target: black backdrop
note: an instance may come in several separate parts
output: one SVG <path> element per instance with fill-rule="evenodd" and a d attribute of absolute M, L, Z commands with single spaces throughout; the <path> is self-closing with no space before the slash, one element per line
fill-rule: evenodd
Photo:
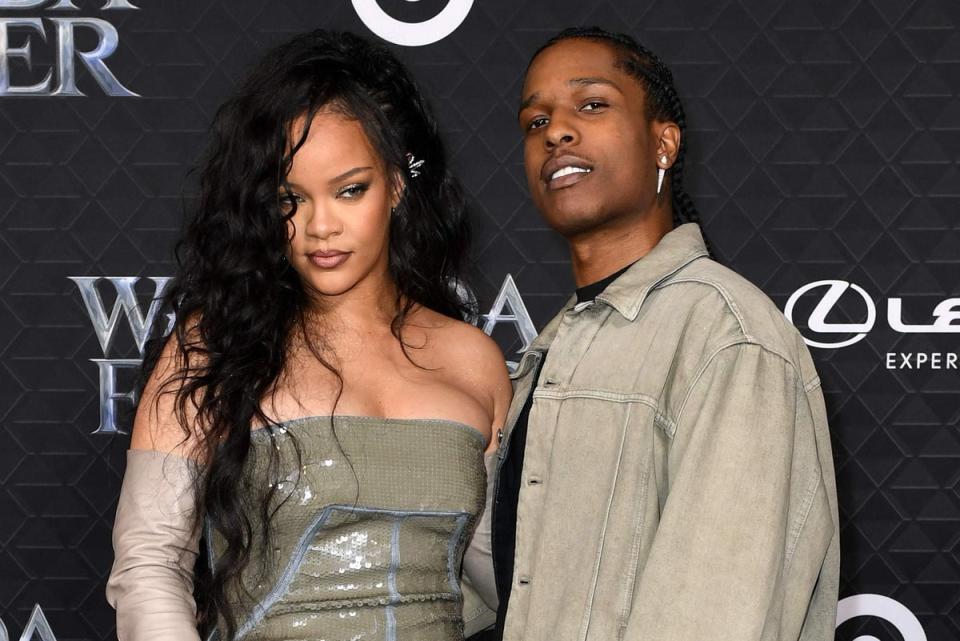
<path fill-rule="evenodd" d="M 395 48 L 428 91 L 472 203 L 479 235 L 477 297 L 488 310 L 510 274 L 524 303 L 508 298 L 492 331 L 511 360 L 524 341 L 510 313 L 542 327 L 573 289 L 564 243 L 543 225 L 526 198 L 516 108 L 522 71 L 534 48 L 562 26 L 594 23 L 635 35 L 669 62 L 689 112 L 689 184 L 719 258 L 760 285 L 818 347 L 812 349 L 826 388 L 838 478 L 843 552 L 839 640 L 870 634 L 883 641 L 949 640 L 960 637 L 960 458 L 956 306 L 960 311 L 959 222 L 960 99 L 960 4 L 955 0 L 659 0 L 451 0 L 284 0 L 134 0 L 136 11 L 119 2 L 75 0 L 76 11 L 39 0 L 19 9 L 14 0 L 0 0 L 1 59 L 0 84 L 15 89 L 41 82 L 52 68 L 48 94 L 71 87 L 56 54 L 72 29 L 79 51 L 91 51 L 116 28 L 116 53 L 102 60 L 119 84 L 112 87 L 73 57 L 79 96 L 0 94 L 0 641 L 36 626 L 35 640 L 114 639 L 113 613 L 102 596 L 111 561 L 110 532 L 128 439 L 102 423 L 99 395 L 109 390 L 98 372 L 116 372 L 116 394 L 126 391 L 138 353 L 126 310 L 121 310 L 111 343 L 100 342 L 77 277 L 97 278 L 108 317 L 118 290 L 130 282 L 145 313 L 156 281 L 134 279 L 172 274 L 171 248 L 192 183 L 188 177 L 215 109 L 259 51 L 295 32 L 315 27 L 345 28 L 373 37 L 389 16 L 414 25 L 388 38 L 433 41 L 446 20 L 452 33 L 439 41 Z M 365 24 L 354 4 L 383 15 Z M 31 41 L 32 70 L 18 50 Z M 122 410 L 130 404 L 119 397 L 106 404 Z"/>

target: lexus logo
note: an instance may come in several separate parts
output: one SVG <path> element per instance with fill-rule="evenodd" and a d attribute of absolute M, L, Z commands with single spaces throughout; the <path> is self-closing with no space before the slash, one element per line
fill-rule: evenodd
<path fill-rule="evenodd" d="M 793 314 L 796 303 L 807 292 L 824 287 L 828 288 L 820 301 L 813 310 L 806 324 L 810 331 L 819 334 L 855 334 L 847 340 L 829 343 L 805 338 L 806 343 L 811 346 L 823 348 L 838 348 L 851 345 L 863 339 L 874 326 L 876 318 L 876 306 L 865 290 L 855 284 L 837 280 L 822 280 L 805 285 L 792 294 L 788 301 L 784 312 L 786 317 L 793 323 Z M 852 290 L 862 299 L 866 312 L 866 320 L 861 323 L 827 323 L 826 316 L 848 290 Z"/>
<path fill-rule="evenodd" d="M 395 44 L 413 47 L 428 45 L 443 39 L 452 33 L 464 22 L 473 4 L 473 0 L 450 0 L 444 9 L 435 16 L 423 22 L 415 23 L 403 22 L 392 17 L 382 9 L 376 0 L 352 0 L 353 7 L 360 18 L 371 31 L 380 37 Z M 419 0 L 406 0 L 413 3 Z"/>
<path fill-rule="evenodd" d="M 840 280 L 820 280 L 806 285 L 795 291 L 788 300 L 784 312 L 788 320 L 795 325 L 794 312 L 797 302 L 809 292 L 823 288 L 827 288 L 805 322 L 808 330 L 818 336 L 817 340 L 805 336 L 804 340 L 810 346 L 822 348 L 839 348 L 851 345 L 863 339 L 875 326 L 877 315 L 876 304 L 869 294 L 857 284 Z M 903 302 L 901 298 L 888 298 L 887 303 L 887 323 L 891 330 L 903 334 L 929 334 L 960 333 L 960 298 L 950 298 L 940 301 L 932 311 L 934 321 L 930 323 L 908 323 L 903 320 Z M 854 323 L 828 323 L 826 317 L 844 295 L 859 298 L 865 317 L 865 321 Z M 852 337 L 832 342 L 828 342 L 818 337 L 832 334 L 853 334 Z"/>

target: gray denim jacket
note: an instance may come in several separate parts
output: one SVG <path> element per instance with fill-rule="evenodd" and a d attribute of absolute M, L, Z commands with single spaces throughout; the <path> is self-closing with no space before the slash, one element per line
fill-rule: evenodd
<path fill-rule="evenodd" d="M 801 336 L 761 290 L 709 258 L 697 224 L 679 226 L 590 303 L 568 304 L 525 353 L 514 375 L 515 394 L 497 455 L 506 457 L 509 432 L 532 387 L 536 362 L 548 351 L 531 410 L 518 510 L 515 566 L 504 641 L 823 641 L 834 638 L 839 569 L 838 514 L 830 439 L 818 376 Z"/>

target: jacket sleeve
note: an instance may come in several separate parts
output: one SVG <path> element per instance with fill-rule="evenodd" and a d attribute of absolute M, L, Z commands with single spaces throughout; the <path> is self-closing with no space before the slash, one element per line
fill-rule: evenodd
<path fill-rule="evenodd" d="M 492 526 L 492 504 L 497 452 L 487 453 L 485 460 L 487 479 L 486 505 L 463 558 L 463 613 L 466 638 L 495 623 L 498 602 L 493 567 L 491 542 Z"/>
<path fill-rule="evenodd" d="M 810 425 L 798 427 L 798 406 L 807 403 L 798 372 L 788 360 L 756 344 L 733 344 L 716 352 L 694 378 L 677 412 L 666 465 L 666 488 L 660 519 L 646 564 L 640 571 L 624 636 L 625 641 L 690 641 L 696 639 L 755 641 L 779 639 L 783 616 L 784 582 L 798 538 L 804 535 L 804 508 L 796 502 L 798 494 L 812 499 L 813 493 L 824 493 L 817 465 L 796 464 L 795 451 L 810 449 L 799 442 L 808 437 Z M 806 603 L 816 579 L 816 568 L 805 594 L 789 594 L 786 599 Z"/>
<path fill-rule="evenodd" d="M 125 472 L 112 536 L 115 558 L 106 591 L 107 600 L 117 611 L 117 638 L 121 641 L 199 641 L 193 595 L 193 566 L 198 554 L 199 530 L 192 528 L 195 503 L 192 482 L 195 463 L 172 454 L 146 450 L 128 450 Z"/>

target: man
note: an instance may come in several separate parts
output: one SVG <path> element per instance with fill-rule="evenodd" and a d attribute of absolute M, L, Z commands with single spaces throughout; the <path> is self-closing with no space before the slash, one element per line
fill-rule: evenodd
<path fill-rule="evenodd" d="M 493 561 L 499 598 L 498 633 L 504 641 L 701 641 L 821 641 L 834 638 L 839 566 L 838 517 L 829 435 L 818 376 L 801 337 L 765 295 L 738 275 L 710 259 L 691 199 L 682 190 L 685 118 L 669 71 L 654 55 L 627 37 L 594 28 L 562 32 L 535 55 L 526 74 L 518 120 L 524 133 L 525 167 L 532 198 L 547 222 L 569 241 L 577 293 L 524 354 L 514 376 L 515 398 L 499 446 L 492 518 Z"/>

